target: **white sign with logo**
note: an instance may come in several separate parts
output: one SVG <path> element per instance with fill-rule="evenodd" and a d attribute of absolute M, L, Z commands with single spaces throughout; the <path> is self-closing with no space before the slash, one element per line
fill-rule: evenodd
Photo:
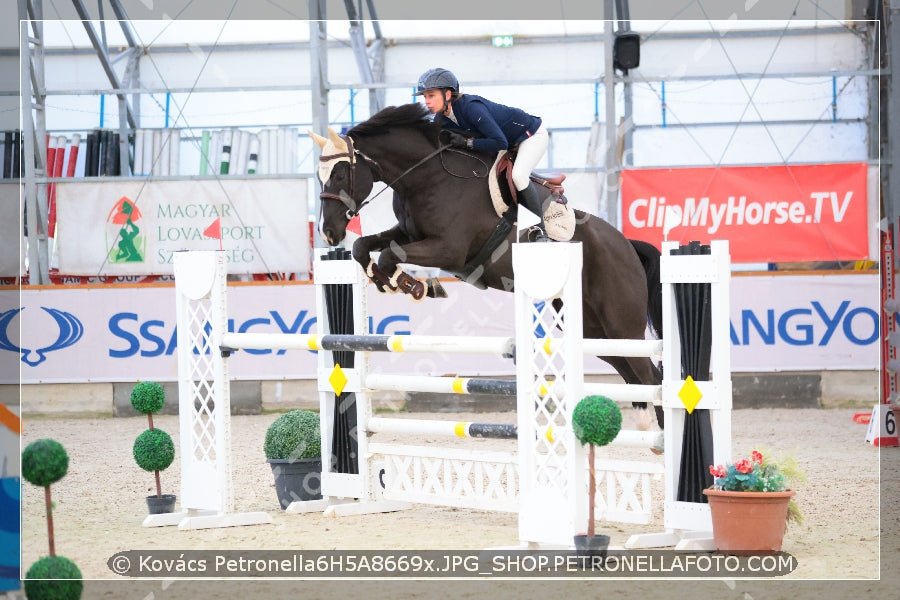
<path fill-rule="evenodd" d="M 307 193 L 308 179 L 235 179 L 230 177 L 213 180 L 158 181 L 61 182 L 57 184 L 58 246 L 59 272 L 73 275 L 152 275 L 172 274 L 172 254 L 179 250 L 222 249 L 227 252 L 230 274 L 289 272 L 309 272 L 310 247 Z"/>
<path fill-rule="evenodd" d="M 173 381 L 177 378 L 175 300 L 172 283 L 138 286 L 85 287 L 24 289 L 21 296 L 6 297 L 12 304 L 0 306 L 0 353 L 10 353 L 0 363 L 0 383 L 13 383 L 20 374 L 24 383 L 147 380 Z M 801 370 L 877 370 L 879 364 L 878 273 L 843 276 L 751 276 L 732 277 L 731 310 L 732 363 L 735 372 L 763 372 Z M 379 335 L 391 334 L 513 336 L 514 295 L 492 290 L 482 291 L 461 282 L 444 281 L 450 298 L 415 302 L 398 295 L 380 295 L 369 285 L 370 332 Z M 314 286 L 306 283 L 272 283 L 249 285 L 228 286 L 229 330 L 240 332 L 275 333 L 309 333 L 317 331 Z M 371 367 L 386 373 L 483 376 L 515 375 L 513 361 L 499 357 L 458 354 L 374 353 Z M 315 352 L 303 350 L 241 350 L 228 361 L 231 377 L 249 380 L 309 379 L 315 377 Z M 585 358 L 586 373 L 613 373 L 612 369 L 598 358 Z"/>

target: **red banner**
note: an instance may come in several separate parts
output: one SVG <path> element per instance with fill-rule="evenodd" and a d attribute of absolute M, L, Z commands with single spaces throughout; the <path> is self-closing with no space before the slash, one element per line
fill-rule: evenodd
<path fill-rule="evenodd" d="M 790 166 L 654 169 L 626 170 L 622 172 L 622 232 L 629 238 L 647 241 L 659 247 L 664 239 L 683 242 L 695 240 L 706 243 L 714 239 L 729 239 L 732 262 L 736 263 L 859 260 L 868 258 L 867 223 L 867 165 L 863 163 Z"/>

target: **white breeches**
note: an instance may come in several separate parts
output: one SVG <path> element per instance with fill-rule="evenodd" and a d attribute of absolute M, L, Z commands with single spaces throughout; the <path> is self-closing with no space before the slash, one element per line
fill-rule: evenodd
<path fill-rule="evenodd" d="M 533 133 L 530 137 L 519 143 L 517 156 L 512 171 L 512 179 L 517 190 L 523 190 L 529 185 L 530 181 L 529 177 L 531 173 L 542 158 L 546 152 L 549 142 L 549 137 L 545 126 L 542 124 L 537 131 Z"/>

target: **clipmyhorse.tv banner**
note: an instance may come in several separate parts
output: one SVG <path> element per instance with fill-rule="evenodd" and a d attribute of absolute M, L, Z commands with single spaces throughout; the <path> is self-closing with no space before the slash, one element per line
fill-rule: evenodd
<path fill-rule="evenodd" d="M 157 181 L 61 182 L 57 184 L 58 260 L 60 273 L 75 275 L 152 275 L 173 273 L 173 253 L 180 250 L 221 249 L 227 252 L 229 273 L 236 274 L 308 271 L 310 246 L 306 179 L 222 179 L 190 181 Z"/>
<path fill-rule="evenodd" d="M 863 163 L 813 165 L 624 170 L 622 180 L 622 231 L 627 237 L 646 241 L 659 246 L 662 240 L 697 240 L 706 243 L 713 239 L 729 239 L 732 262 L 736 263 L 861 260 L 868 258 L 867 217 L 867 165 Z"/>

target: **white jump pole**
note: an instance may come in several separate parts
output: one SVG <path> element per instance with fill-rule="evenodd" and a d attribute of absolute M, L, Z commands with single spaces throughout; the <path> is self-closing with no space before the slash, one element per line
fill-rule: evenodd
<path fill-rule="evenodd" d="M 257 333 L 229 333 L 223 335 L 223 345 L 230 348 L 255 349 L 349 350 L 360 351 L 377 351 L 397 353 L 424 352 L 448 354 L 453 353 L 503 355 L 511 355 L 513 344 L 512 340 L 508 338 L 468 336 L 464 338 L 457 336 L 419 336 L 397 335 L 372 336 L 305 334 Z"/>

